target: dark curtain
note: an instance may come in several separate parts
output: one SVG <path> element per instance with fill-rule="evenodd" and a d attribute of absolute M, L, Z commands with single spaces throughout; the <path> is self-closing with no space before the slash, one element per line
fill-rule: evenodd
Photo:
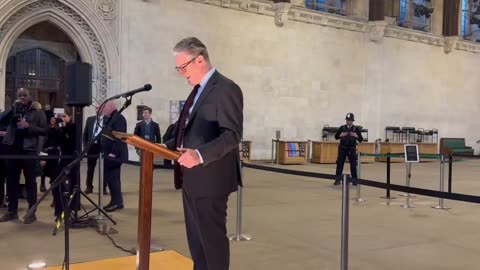
<path fill-rule="evenodd" d="M 458 31 L 459 25 L 458 23 L 459 19 L 460 7 L 460 0 L 444 0 L 443 2 L 444 6 L 443 11 L 443 35 L 446 36 L 456 36 L 458 35 Z"/>
<path fill-rule="evenodd" d="M 369 0 L 369 21 L 383 21 L 385 16 L 384 13 L 385 6 L 384 4 L 384 0 Z"/>

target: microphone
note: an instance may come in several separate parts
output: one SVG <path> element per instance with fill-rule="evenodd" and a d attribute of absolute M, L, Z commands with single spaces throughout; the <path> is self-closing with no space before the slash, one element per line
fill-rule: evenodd
<path fill-rule="evenodd" d="M 144 86 L 136 89 L 132 90 L 116 95 L 109 98 L 109 100 L 115 99 L 123 97 L 125 98 L 131 96 L 132 96 L 140 92 L 148 91 L 152 89 L 152 86 L 149 84 L 145 84 Z"/>

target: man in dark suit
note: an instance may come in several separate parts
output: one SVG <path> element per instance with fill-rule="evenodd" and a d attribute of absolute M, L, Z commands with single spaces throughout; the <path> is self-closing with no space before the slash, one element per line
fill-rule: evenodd
<path fill-rule="evenodd" d="M 174 129 L 176 125 L 176 123 L 172 124 L 170 124 L 164 134 L 162 138 L 163 142 L 167 142 L 169 140 L 173 138 L 175 138 L 174 135 Z M 169 168 L 173 167 L 172 162 L 172 160 L 164 159 L 164 166 L 168 168 Z"/>
<path fill-rule="evenodd" d="M 182 190 L 186 230 L 191 255 L 194 262 L 194 270 L 228 270 L 230 253 L 226 227 L 227 203 L 230 192 L 236 191 L 241 182 L 238 149 L 243 130 L 243 94 L 238 85 L 215 70 L 210 63 L 206 46 L 195 37 L 182 39 L 174 48 L 176 68 L 180 76 L 185 77 L 190 85 L 194 87 L 183 108 L 175 129 L 175 138 L 164 143 L 168 149 L 181 151 L 182 155 L 175 163 L 174 171 L 175 187 Z"/>
<path fill-rule="evenodd" d="M 112 212 L 124 208 L 121 187 L 121 165 L 128 160 L 128 149 L 126 144 L 118 140 L 114 140 L 103 136 L 101 142 L 101 148 L 105 158 L 104 163 L 105 166 L 104 171 L 104 179 L 107 183 L 111 196 L 111 201 L 103 208 L 108 212 Z M 112 131 L 126 132 L 127 128 L 126 118 L 118 112 L 115 104 L 113 101 L 109 101 L 105 106 L 102 112 L 104 116 L 105 126 L 110 126 Z"/>
<path fill-rule="evenodd" d="M 154 143 L 161 143 L 161 135 L 160 131 L 159 124 L 153 121 L 151 117 L 152 111 L 152 109 L 146 106 L 143 110 L 143 116 L 144 120 L 137 123 L 134 130 L 134 134 L 145 139 Z"/>
<path fill-rule="evenodd" d="M 97 125 L 97 116 L 92 116 L 87 118 L 84 130 L 83 137 L 83 141 L 84 147 L 96 136 L 101 132 L 103 123 L 103 113 L 99 118 L 99 122 Z M 94 173 L 97 161 L 98 158 L 94 157 L 87 157 L 87 169 L 86 188 L 84 192 L 87 194 L 93 193 L 93 181 Z M 100 140 L 96 140 L 89 150 L 87 155 L 98 155 L 101 150 L 101 145 Z M 108 183 L 104 180 L 104 194 L 108 194 L 106 188 Z M 98 106 L 97 104 L 96 109 L 98 113 Z"/>

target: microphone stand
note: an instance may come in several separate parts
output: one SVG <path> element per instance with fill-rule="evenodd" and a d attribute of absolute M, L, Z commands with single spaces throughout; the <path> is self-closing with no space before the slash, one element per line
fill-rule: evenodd
<path fill-rule="evenodd" d="M 38 206 L 52 190 L 61 184 L 65 183 L 66 189 L 62 196 L 69 199 L 69 200 L 65 202 L 65 208 L 63 213 L 65 229 L 65 255 L 63 264 L 64 264 L 66 270 L 70 269 L 70 255 L 69 248 L 70 244 L 69 240 L 70 218 L 70 204 L 73 200 L 77 192 L 84 196 L 104 215 L 115 225 L 117 224 L 106 212 L 97 205 L 85 194 L 81 190 L 75 189 L 69 195 L 68 179 L 68 175 L 74 166 L 78 165 L 93 145 L 95 141 L 99 140 L 102 135 L 113 140 L 117 140 L 111 134 L 111 125 L 127 107 L 131 105 L 131 104 L 133 94 L 125 97 L 126 101 L 114 116 L 107 121 L 106 126 L 102 128 L 102 131 L 98 134 L 88 143 L 84 149 L 78 156 L 78 157 L 69 164 L 63 168 L 59 176 L 57 176 L 48 189 L 41 197 L 27 212 L 23 218 L 26 219 L 35 213 Z M 115 96 L 104 101 L 99 108 L 97 115 L 98 120 L 101 111 L 107 102 L 119 97 Z M 56 229 L 58 229 L 61 222 L 59 219 Z M 103 134 L 108 132 L 109 134 Z"/>

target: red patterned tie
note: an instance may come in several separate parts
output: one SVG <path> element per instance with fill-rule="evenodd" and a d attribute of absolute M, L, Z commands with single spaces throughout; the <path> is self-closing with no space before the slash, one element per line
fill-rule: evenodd
<path fill-rule="evenodd" d="M 192 106 L 194 102 L 195 97 L 197 94 L 200 85 L 196 85 L 188 97 L 185 103 L 178 123 L 179 125 L 178 132 L 176 136 L 176 147 L 181 147 L 184 136 L 185 127 L 189 114 L 189 110 Z M 183 172 L 181 167 L 176 160 L 175 162 L 174 171 L 174 176 L 175 188 L 178 189 L 182 188 L 183 184 Z"/>
<path fill-rule="evenodd" d="M 179 127 L 178 132 L 176 138 L 176 147 L 181 147 L 181 146 L 183 139 L 187 120 L 189 116 L 189 112 L 194 102 L 195 96 L 197 95 L 200 85 L 196 85 L 191 92 L 186 101 L 183 108 L 180 119 L 179 120 Z"/>

